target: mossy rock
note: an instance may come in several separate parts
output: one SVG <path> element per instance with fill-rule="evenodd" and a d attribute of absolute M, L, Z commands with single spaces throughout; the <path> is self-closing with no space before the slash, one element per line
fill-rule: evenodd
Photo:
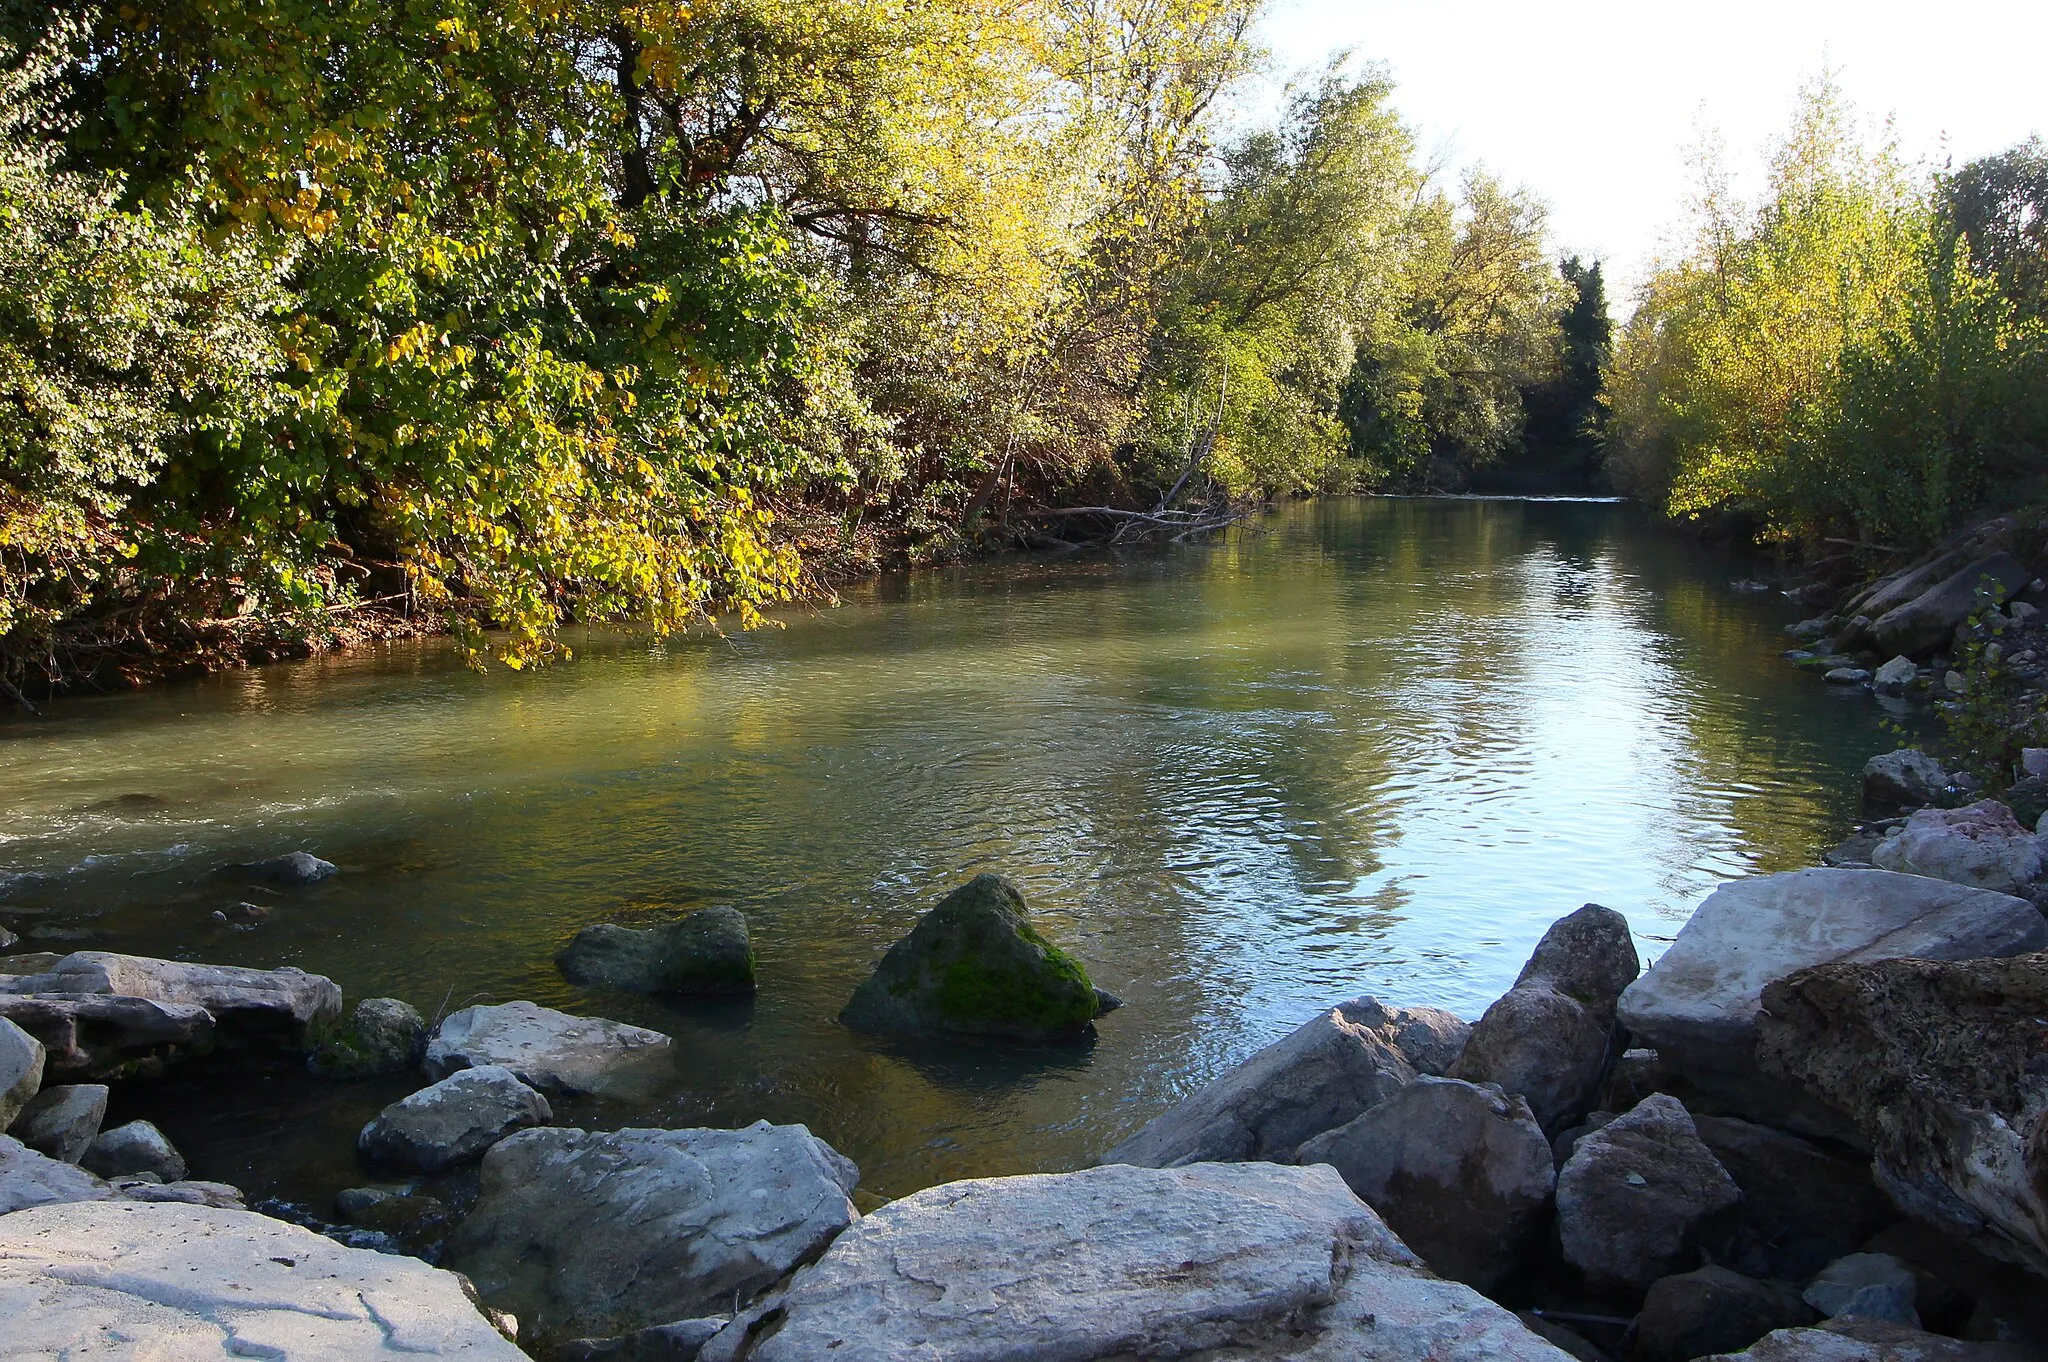
<path fill-rule="evenodd" d="M 727 905 L 697 911 L 677 922 L 646 930 L 634 930 L 606 923 L 584 928 L 556 958 L 557 967 L 572 984 L 647 993 L 712 995 L 752 993 L 756 986 L 756 963 L 744 915 Z"/>
<path fill-rule="evenodd" d="M 399 999 L 373 998 L 360 1001 L 349 1019 L 320 1040 L 308 1058 L 308 1069 L 322 1077 L 339 1080 L 352 1080 L 406 1071 L 418 1063 L 426 1043 L 426 1023 L 418 1011 Z"/>
<path fill-rule="evenodd" d="M 1042 937 L 1030 924 L 1020 891 L 1002 877 L 984 873 L 946 897 L 885 955 L 870 978 L 858 988 L 840 1016 L 841 1023 L 858 1030 L 888 1033 L 922 1033 L 1030 1042 L 1072 1039 L 1084 1033 L 1095 1018 L 1117 1004 L 1094 988 L 1083 966 Z"/>

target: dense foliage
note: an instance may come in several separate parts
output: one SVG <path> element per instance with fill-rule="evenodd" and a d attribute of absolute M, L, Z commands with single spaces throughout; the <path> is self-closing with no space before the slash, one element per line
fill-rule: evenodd
<path fill-rule="evenodd" d="M 1623 489 L 1686 516 L 1789 539 L 1842 538 L 1895 551 L 1931 543 L 1990 500 L 2009 506 L 2036 496 L 2048 440 L 2048 228 L 2048 155 L 2037 141 L 1950 174 L 1916 176 L 1888 147 L 1866 148 L 1838 92 L 1824 84 L 1810 91 L 1793 131 L 1779 149 L 1762 202 L 1740 205 L 1709 175 L 1696 239 L 1687 257 L 1658 271 L 1619 343 L 1611 374 L 1612 474 Z"/>
<path fill-rule="evenodd" d="M 1274 126 L 1230 135 L 1218 110 L 1263 59 L 1249 38 L 1259 0 L 937 0 L 933 3 L 533 0 L 127 0 L 115 8 L 0 0 L 7 43 L 0 115 L 0 682 L 41 687 L 128 673 L 142 660 L 241 656 L 402 614 L 445 622 L 517 666 L 551 655 L 566 621 L 632 620 L 671 630 L 819 589 L 831 572 L 1128 526 L 1205 524 L 1256 498 L 1373 483 L 1453 487 L 1518 440 L 1527 395 L 1576 362 L 1558 327 L 1572 300 L 1544 250 L 1542 205 L 1479 174 L 1451 195 L 1423 173 L 1382 78 L 1331 72 L 1294 90 Z"/>

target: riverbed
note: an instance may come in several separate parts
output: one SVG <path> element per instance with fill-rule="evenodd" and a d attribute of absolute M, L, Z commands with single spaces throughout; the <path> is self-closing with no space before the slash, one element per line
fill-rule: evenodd
<path fill-rule="evenodd" d="M 575 662 L 536 673 L 470 672 L 445 642 L 414 641 L 51 707 L 43 719 L 0 719 L 0 921 L 25 936 L 17 950 L 104 949 L 324 973 L 355 997 L 397 995 L 431 1015 L 518 997 L 674 1034 L 673 1069 L 641 1100 L 569 1107 L 564 1118 L 614 1126 L 802 1121 L 860 1163 L 866 1191 L 888 1197 L 951 1178 L 1080 1167 L 1165 1106 L 1322 1007 L 1362 993 L 1474 1015 L 1509 985 L 1546 924 L 1588 900 L 1622 910 L 1651 958 L 1720 880 L 1808 864 L 1851 823 L 1862 761 L 1891 744 L 1868 697 L 1835 693 L 1777 660 L 1793 606 L 1731 585 L 1751 569 L 1658 529 L 1625 505 L 1565 501 L 1336 499 L 1290 506 L 1213 543 L 1151 553 L 917 573 L 850 587 L 838 608 L 786 612 L 778 627 L 719 639 L 574 636 Z M 835 1013 L 882 951 L 945 891 L 988 869 L 1016 880 L 1042 929 L 1127 1002 L 1082 1046 L 1024 1051 L 880 1042 L 840 1029 Z M 354 1181 L 353 1132 L 407 1081 L 327 1087 L 274 1067 L 197 1073 L 118 1089 L 112 1120 L 147 1114 L 185 1149 L 200 1176 L 316 1208 Z M 585 923 L 648 925 L 715 902 L 749 917 L 762 981 L 751 1003 L 681 1004 L 570 987 L 551 957 Z M 216 873 L 221 865 L 301 847 L 337 862 L 340 874 L 307 890 L 264 892 Z"/>

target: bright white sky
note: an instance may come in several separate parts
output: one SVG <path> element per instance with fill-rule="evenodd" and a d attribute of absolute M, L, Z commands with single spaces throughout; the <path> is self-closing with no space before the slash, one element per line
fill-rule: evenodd
<path fill-rule="evenodd" d="M 1754 188 L 1769 142 L 1787 126 L 1798 86 L 1825 67 L 1835 69 L 1847 94 L 1869 120 L 1894 116 L 1903 152 L 1912 159 L 1965 161 L 2048 130 L 2048 85 L 2040 76 L 2048 47 L 2048 0 L 1631 0 L 1573 0 L 1278 0 L 1265 35 L 1283 70 L 1317 69 L 1338 48 L 1386 65 L 1396 82 L 1396 106 L 1419 135 L 1425 156 L 1443 156 L 1455 170 L 1475 162 L 1535 190 L 1550 203 L 1557 247 L 1605 259 L 1618 314 L 1645 265 L 1682 224 L 1691 181 L 1684 157 L 1704 128 L 1719 131 L 1740 189 Z"/>

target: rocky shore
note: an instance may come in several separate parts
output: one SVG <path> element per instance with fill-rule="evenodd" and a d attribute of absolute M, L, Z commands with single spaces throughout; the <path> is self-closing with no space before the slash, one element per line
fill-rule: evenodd
<path fill-rule="evenodd" d="M 659 1032 L 515 1001 L 427 1019 L 399 999 L 345 1000 L 327 978 L 90 952 L 0 959 L 0 1315 L 0 1358 L 57 1357 L 89 1340 L 105 1356 L 711 1359 L 909 1358 L 1696 1359 L 2012 1362 L 2048 1355 L 2048 937 L 2040 841 L 1997 802 L 1938 808 L 1955 784 L 1924 755 L 1894 754 L 1871 764 L 1873 797 L 1929 805 L 1831 854 L 1831 865 L 1724 884 L 1646 973 L 1623 915 L 1591 904 L 1552 925 L 1510 990 L 1475 1021 L 1363 997 L 1335 1004 L 1075 1171 L 947 1183 L 861 1212 L 856 1166 L 800 1125 L 592 1131 L 553 1124 L 562 1099 L 629 1086 L 670 1044 Z M 236 1188 L 200 1180 L 147 1120 L 103 1130 L 110 1086 L 215 1052 L 294 1053 L 332 1082 L 412 1072 L 420 1085 L 364 1126 L 357 1145 L 366 1179 L 313 1228 L 247 1210 Z M 1118 1004 L 1036 928 L 1014 886 L 984 875 L 935 905 L 846 1003 L 846 1026 L 991 1044 L 1060 1044 L 1085 1033 Z M 562 951 L 561 970 L 661 994 L 751 988 L 754 956 L 741 915 L 717 908 L 650 933 L 589 927 Z M 278 873 L 323 874 L 311 856 Z"/>

